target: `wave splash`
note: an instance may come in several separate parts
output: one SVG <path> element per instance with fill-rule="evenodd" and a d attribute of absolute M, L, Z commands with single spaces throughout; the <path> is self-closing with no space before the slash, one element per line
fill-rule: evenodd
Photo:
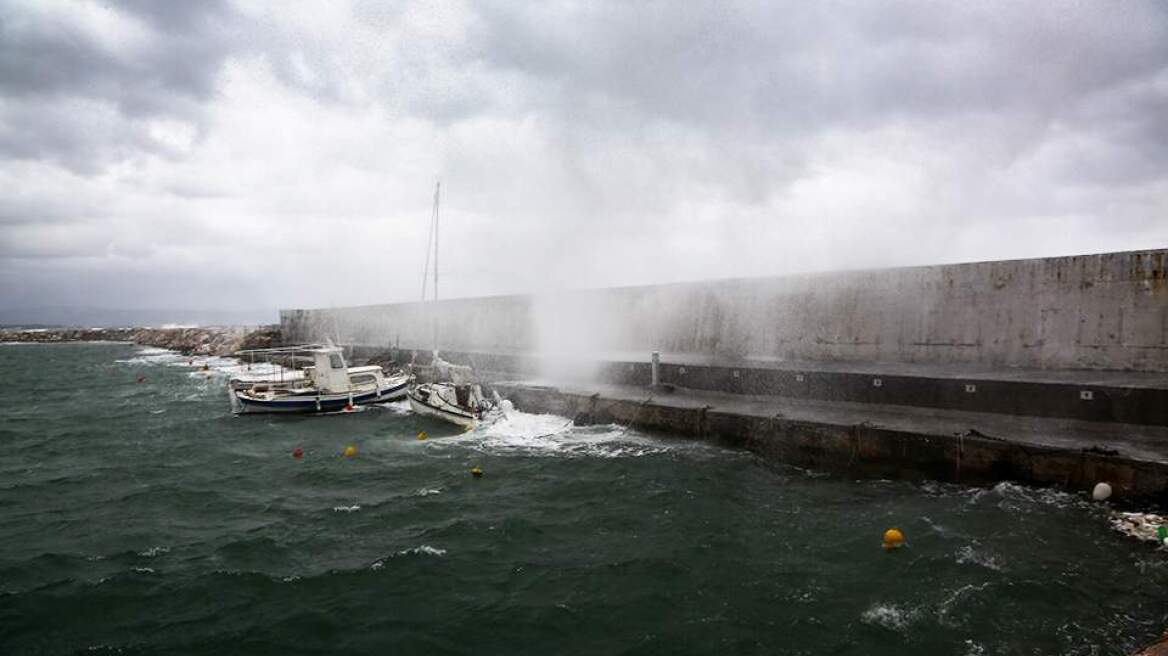
<path fill-rule="evenodd" d="M 536 456 L 577 456 L 613 458 L 622 457 L 636 457 L 663 453 L 675 447 L 630 431 L 625 427 L 613 424 L 588 426 L 575 426 L 572 419 L 550 414 L 531 414 L 513 410 L 500 420 L 467 434 L 468 438 L 476 440 L 476 448 L 489 452 L 510 452 Z"/>

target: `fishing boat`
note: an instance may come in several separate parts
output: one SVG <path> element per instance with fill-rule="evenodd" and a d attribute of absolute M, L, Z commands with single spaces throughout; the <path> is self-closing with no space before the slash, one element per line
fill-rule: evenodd
<path fill-rule="evenodd" d="M 264 350 L 279 353 L 295 362 L 299 353 L 306 353 L 313 365 L 275 377 L 270 375 L 260 379 L 234 378 L 227 384 L 232 410 L 235 414 L 258 413 L 315 413 L 340 411 L 368 404 L 387 402 L 404 398 L 412 376 L 404 372 L 387 375 L 379 365 L 347 367 L 341 349 L 334 346 L 316 346 L 309 348 L 297 347 Z"/>
<path fill-rule="evenodd" d="M 491 414 L 495 407 L 494 403 L 484 398 L 480 386 L 465 384 L 460 385 L 448 382 L 436 382 L 414 385 L 409 388 L 407 394 L 411 408 L 416 414 L 437 418 L 470 429 L 474 428 Z"/>

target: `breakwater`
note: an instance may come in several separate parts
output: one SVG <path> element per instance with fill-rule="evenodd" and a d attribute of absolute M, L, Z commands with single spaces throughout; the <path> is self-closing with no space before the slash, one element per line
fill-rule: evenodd
<path fill-rule="evenodd" d="M 738 444 L 774 460 L 855 474 L 977 482 L 1009 480 L 1082 489 L 1107 478 L 1122 497 L 1167 503 L 1168 421 L 1168 249 L 1054 258 L 817 274 L 443 301 L 281 312 L 281 330 L 292 341 L 329 339 L 349 345 L 354 357 L 392 349 L 398 361 L 425 363 L 436 346 L 449 361 L 473 365 L 494 381 L 513 381 L 508 389 L 522 409 L 557 412 L 584 421 L 598 414 L 581 411 L 581 404 L 607 398 L 614 420 Z M 649 358 L 659 352 L 655 374 Z"/>
<path fill-rule="evenodd" d="M 553 386 L 519 382 L 499 382 L 494 386 L 522 411 L 563 415 L 581 424 L 615 423 L 646 430 L 715 441 L 751 450 L 767 460 L 841 474 L 853 478 L 932 480 L 979 485 L 1006 480 L 1089 492 L 1098 482 L 1108 482 L 1120 503 L 1150 503 L 1168 507 L 1168 427 L 1129 425 L 869 404 L 813 401 L 625 385 L 581 384 Z"/>
<path fill-rule="evenodd" d="M 133 327 L 119 328 L 62 328 L 40 329 L 0 329 L 0 342 L 49 343 L 74 342 L 127 342 L 177 351 L 189 355 L 209 355 L 222 356 L 229 355 L 241 349 L 277 346 L 281 343 L 280 329 L 274 325 L 256 328 L 234 327 L 200 327 L 166 328 Z"/>
<path fill-rule="evenodd" d="M 289 341 L 313 341 L 329 338 L 340 343 L 502 354 L 537 354 L 567 362 L 660 351 L 666 359 L 704 359 L 707 363 L 749 361 L 952 365 L 997 369 L 1081 369 L 1168 372 L 1168 249 L 1132 252 L 865 271 L 850 271 L 565 292 L 323 309 L 281 310 L 281 326 Z"/>

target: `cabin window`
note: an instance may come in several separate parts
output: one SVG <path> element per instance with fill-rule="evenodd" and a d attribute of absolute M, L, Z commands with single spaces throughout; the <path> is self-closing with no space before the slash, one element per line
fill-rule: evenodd
<path fill-rule="evenodd" d="M 329 355 L 329 358 L 331 367 L 335 369 L 344 369 L 344 364 L 343 360 L 340 355 L 341 354 L 333 353 Z"/>
<path fill-rule="evenodd" d="M 352 384 L 357 385 L 371 384 L 376 382 L 376 378 L 371 374 L 361 374 L 349 377 Z"/>

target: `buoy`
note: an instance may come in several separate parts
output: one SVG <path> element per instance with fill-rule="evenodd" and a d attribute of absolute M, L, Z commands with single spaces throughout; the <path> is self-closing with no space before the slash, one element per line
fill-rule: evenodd
<path fill-rule="evenodd" d="M 357 449 L 354 445 L 350 445 L 345 448 L 344 453 L 345 457 L 351 458 L 357 454 Z"/>
<path fill-rule="evenodd" d="M 427 435 L 425 431 L 422 431 L 417 434 L 417 440 L 419 441 L 423 441 L 427 439 Z"/>
<path fill-rule="evenodd" d="M 303 450 L 297 446 L 292 452 L 293 457 L 298 460 L 302 458 L 304 454 Z"/>
<path fill-rule="evenodd" d="M 354 406 L 350 403 L 347 403 L 343 410 L 346 412 L 351 412 L 354 410 Z"/>
<path fill-rule="evenodd" d="M 482 470 L 476 466 L 470 470 L 471 475 L 476 478 L 481 478 L 483 474 Z"/>
<path fill-rule="evenodd" d="M 904 536 L 900 530 L 895 528 L 891 528 L 886 530 L 883 536 L 883 545 L 885 549 L 895 549 L 903 546 L 905 540 Z"/>
<path fill-rule="evenodd" d="M 144 376 L 139 376 L 137 379 L 137 383 L 139 384 L 144 383 L 146 379 L 145 378 Z"/>
<path fill-rule="evenodd" d="M 1107 482 L 1100 482 L 1095 485 L 1092 495 L 1095 501 L 1105 501 L 1112 495 L 1112 487 Z"/>

